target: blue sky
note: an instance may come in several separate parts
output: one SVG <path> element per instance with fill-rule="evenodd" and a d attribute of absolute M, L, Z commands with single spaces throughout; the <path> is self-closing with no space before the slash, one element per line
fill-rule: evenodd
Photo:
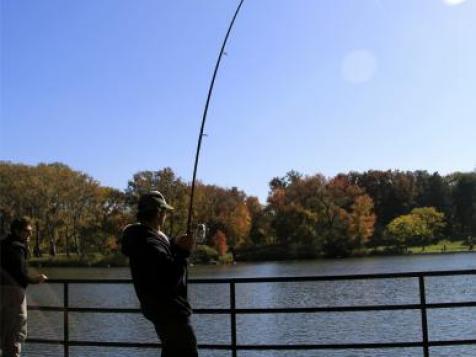
<path fill-rule="evenodd" d="M 237 187 L 265 201 L 270 179 L 293 169 L 306 174 L 322 173 L 328 176 L 352 170 L 389 169 L 438 171 L 443 174 L 455 171 L 472 171 L 476 163 L 476 0 L 246 0 L 232 33 L 217 79 L 208 117 L 197 178 L 206 183 Z M 186 181 L 191 180 L 196 143 L 204 104 L 216 57 L 237 1 L 225 0 L 89 0 L 75 1 L 53 0 L 1 0 L 1 89 L 0 160 L 31 164 L 60 161 L 89 174 L 105 185 L 124 189 L 135 171 L 170 167 Z"/>

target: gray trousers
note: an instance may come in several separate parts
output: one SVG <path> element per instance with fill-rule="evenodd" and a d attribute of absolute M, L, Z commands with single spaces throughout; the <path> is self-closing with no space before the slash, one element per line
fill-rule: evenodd
<path fill-rule="evenodd" d="M 21 352 L 21 343 L 25 341 L 27 336 L 27 311 L 26 292 L 24 288 L 13 286 L 0 286 L 0 347 L 3 353 L 2 357 L 19 357 Z"/>

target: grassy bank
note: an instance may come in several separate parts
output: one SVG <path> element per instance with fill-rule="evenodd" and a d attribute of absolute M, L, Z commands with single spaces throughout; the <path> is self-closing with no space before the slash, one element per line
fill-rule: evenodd
<path fill-rule="evenodd" d="M 305 247 L 289 244 L 291 245 L 281 245 L 258 247 L 251 249 L 242 250 L 238 251 L 236 257 L 237 261 L 268 261 L 289 260 L 312 259 L 325 259 L 326 257 L 319 254 L 316 250 L 311 247 Z M 471 251 L 468 246 L 461 241 L 455 241 L 443 240 L 435 244 L 429 245 L 424 248 L 416 246 L 408 247 L 405 251 L 392 247 L 383 246 L 374 248 L 367 248 L 354 251 L 350 257 L 384 256 L 395 255 L 439 254 L 463 252 Z"/>
<path fill-rule="evenodd" d="M 466 245 L 464 245 L 462 241 L 452 241 L 444 240 L 435 244 L 427 246 L 423 249 L 420 247 L 409 247 L 409 252 L 416 254 L 434 253 L 457 252 L 469 251 L 469 247 Z"/>

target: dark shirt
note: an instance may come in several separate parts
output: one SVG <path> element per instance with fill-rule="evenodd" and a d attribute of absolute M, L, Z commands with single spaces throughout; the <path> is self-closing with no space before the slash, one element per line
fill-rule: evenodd
<path fill-rule="evenodd" d="M 124 228 L 122 239 L 122 252 L 129 257 L 130 267 L 135 290 L 145 317 L 154 322 L 168 321 L 172 319 L 188 318 L 192 310 L 187 298 L 187 259 L 189 252 L 181 249 L 174 244 L 173 239 L 169 242 L 167 238 L 145 225 L 137 223 Z"/>
<path fill-rule="evenodd" d="M 0 281 L 0 285 L 19 286 L 26 289 L 27 285 L 34 282 L 29 276 L 27 266 L 27 244 L 19 240 L 13 235 L 9 235 L 0 242 L 0 262 L 1 266 Z"/>

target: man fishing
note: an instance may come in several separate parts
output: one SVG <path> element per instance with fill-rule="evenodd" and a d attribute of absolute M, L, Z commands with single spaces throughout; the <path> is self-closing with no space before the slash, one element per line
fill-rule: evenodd
<path fill-rule="evenodd" d="M 30 218 L 26 217 L 13 219 L 10 230 L 11 232 L 0 244 L 0 346 L 4 357 L 19 357 L 21 353 L 21 344 L 26 340 L 27 334 L 27 312 L 26 289 L 29 284 L 37 284 L 42 283 L 48 279 L 45 274 L 30 274 L 27 265 L 27 254 L 28 250 L 27 245 L 32 233 L 32 224 Z"/>
<path fill-rule="evenodd" d="M 137 223 L 127 226 L 124 230 L 122 240 L 122 252 L 129 257 L 131 272 L 135 288 L 144 316 L 152 322 L 162 343 L 162 357 L 198 357 L 196 338 L 190 322 L 190 317 L 192 310 L 187 298 L 187 258 L 195 245 L 191 234 L 193 203 L 198 162 L 202 139 L 204 135 L 204 128 L 215 80 L 230 32 L 244 0 L 240 0 L 226 34 L 215 66 L 204 109 L 195 158 L 187 223 L 187 234 L 179 237 L 174 240 L 169 239 L 161 230 L 164 225 L 167 211 L 174 209 L 166 201 L 163 195 L 157 191 L 152 191 L 141 196 L 138 204 Z M 203 235 L 206 227 L 203 227 Z"/>
<path fill-rule="evenodd" d="M 187 260 L 194 246 L 193 235 L 186 234 L 174 239 L 167 237 L 161 230 L 166 219 L 167 212 L 174 209 L 166 201 L 163 195 L 157 191 L 152 191 L 142 195 L 138 201 L 137 223 L 129 225 L 124 229 L 122 239 L 122 252 L 129 257 L 131 273 L 136 293 L 144 316 L 153 323 L 162 344 L 162 357 L 193 357 L 198 356 L 196 338 L 190 320 L 192 310 L 187 298 Z"/>

